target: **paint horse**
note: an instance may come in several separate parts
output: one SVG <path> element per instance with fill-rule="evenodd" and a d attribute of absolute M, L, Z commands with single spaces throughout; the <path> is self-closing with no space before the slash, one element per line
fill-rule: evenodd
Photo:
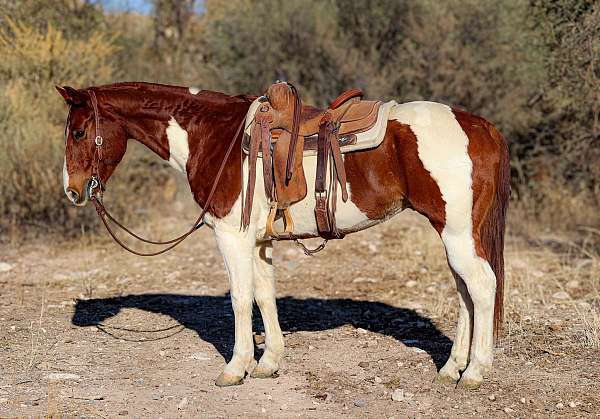
<path fill-rule="evenodd" d="M 205 213 L 204 221 L 213 230 L 229 276 L 232 306 L 235 316 L 235 343 L 232 357 L 216 381 L 219 386 L 240 384 L 248 371 L 251 377 L 266 378 L 276 374 L 285 348 L 277 314 L 272 261 L 273 241 L 264 236 L 269 207 L 263 188 L 256 188 L 248 229 L 240 229 L 244 182 L 248 177 L 248 159 L 243 156 L 242 135 L 235 137 L 236 128 L 256 110 L 257 97 L 234 96 L 188 88 L 145 83 L 120 83 L 79 90 L 68 87 L 56 87 L 70 108 L 65 132 L 66 144 L 63 174 L 65 194 L 73 204 L 83 206 L 89 199 L 95 149 L 94 136 L 97 124 L 101 124 L 104 139 L 103 158 L 96 166 L 102 185 L 106 183 L 125 154 L 128 139 L 139 141 L 187 177 L 194 199 Z M 337 201 L 336 226 L 343 235 L 359 231 L 384 221 L 405 208 L 410 208 L 425 216 L 441 237 L 458 290 L 459 312 L 456 334 L 449 359 L 438 373 L 437 380 L 443 383 L 455 383 L 466 388 L 478 388 L 492 365 L 494 337 L 501 330 L 503 302 L 503 257 L 505 218 L 509 197 L 509 159 L 506 142 L 495 127 L 483 118 L 439 103 L 417 102 L 398 104 L 394 102 L 389 107 L 382 139 L 376 147 L 344 154 L 343 161 L 349 199 Z M 310 194 L 289 208 L 294 220 L 293 234 L 304 237 L 319 237 L 314 212 L 315 197 Z M 265 328 L 266 348 L 255 369 L 251 314 L 254 300 L 259 307 Z M 303 163 L 310 189 L 316 162 L 314 156 L 306 156 Z M 223 160 L 224 164 L 216 192 L 208 199 Z M 256 181 L 260 185 L 262 175 L 259 169 Z M 228 149 L 232 139 L 235 143 L 230 154 Z M 97 97 L 95 107 L 91 102 L 91 96 Z"/>

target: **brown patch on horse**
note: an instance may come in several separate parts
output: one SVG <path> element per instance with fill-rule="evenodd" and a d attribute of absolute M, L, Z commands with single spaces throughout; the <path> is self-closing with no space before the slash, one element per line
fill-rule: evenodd
<path fill-rule="evenodd" d="M 503 256 L 506 213 L 510 196 L 510 168 L 508 148 L 505 140 L 495 127 L 486 120 L 482 118 L 454 108 L 454 114 L 461 127 L 469 139 L 468 153 L 473 165 L 472 174 L 473 206 L 472 216 L 474 241 L 477 254 L 489 262 L 496 276 L 496 295 L 494 319 L 494 334 L 496 339 L 502 328 L 503 310 L 504 262 Z"/>
<path fill-rule="evenodd" d="M 410 126 L 390 119 L 382 144 L 375 149 L 345 154 L 345 166 L 351 193 L 351 201 L 371 219 L 383 219 L 404 207 L 409 207 L 426 216 L 439 234 L 443 230 L 445 222 L 445 203 L 442 198 L 439 187 L 428 171 L 424 167 L 418 155 L 417 139 Z"/>
<path fill-rule="evenodd" d="M 202 206 L 208 195 L 223 158 L 232 140 L 238 126 L 245 117 L 250 103 L 244 99 L 238 98 L 225 105 L 228 109 L 229 115 L 226 119 L 221 117 L 209 118 L 204 117 L 201 122 L 191 127 L 188 133 L 189 143 L 188 178 L 195 200 Z M 208 210 L 213 215 L 218 218 L 223 218 L 230 212 L 242 189 L 241 170 L 241 145 L 242 135 L 240 135 L 222 173 L 218 188 Z M 206 139 L 213 139 L 207 142 Z"/>

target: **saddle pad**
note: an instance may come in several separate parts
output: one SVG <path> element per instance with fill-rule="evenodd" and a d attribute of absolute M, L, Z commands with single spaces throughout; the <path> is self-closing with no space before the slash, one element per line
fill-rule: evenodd
<path fill-rule="evenodd" d="M 342 136 L 340 139 L 340 151 L 344 153 L 374 148 L 380 145 L 384 138 L 390 113 L 393 108 L 398 103 L 395 101 L 390 101 L 380 105 L 376 123 L 369 130 L 351 135 L 347 138 Z M 254 116 L 260 105 L 261 98 L 257 98 L 251 105 L 247 113 L 244 132 L 246 136 L 250 136 L 254 122 Z M 317 154 L 317 149 L 305 149 L 303 155 L 306 156 L 312 156 Z M 245 154 L 248 154 L 248 138 L 244 138 L 242 147 Z M 316 136 L 305 137 L 305 142 L 309 144 L 316 141 Z M 259 153 L 260 159 L 263 154 Z"/>

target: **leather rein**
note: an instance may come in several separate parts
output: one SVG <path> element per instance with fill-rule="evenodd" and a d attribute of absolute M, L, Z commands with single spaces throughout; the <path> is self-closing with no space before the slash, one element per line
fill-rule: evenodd
<path fill-rule="evenodd" d="M 164 253 L 172 249 L 178 245 L 194 232 L 205 224 L 203 219 L 207 213 L 217 188 L 220 178 L 235 144 L 245 124 L 245 117 L 241 122 L 229 146 L 217 173 L 208 196 L 201 212 L 191 228 L 179 236 L 170 240 L 164 241 L 155 241 L 146 239 L 134 233 L 111 215 L 102 202 L 102 198 L 104 187 L 101 181 L 99 170 L 99 166 L 103 159 L 103 146 L 104 140 L 101 134 L 100 125 L 100 118 L 96 94 L 92 88 L 88 90 L 94 114 L 95 122 L 95 134 L 94 141 L 95 147 L 92 162 L 92 174 L 90 183 L 87 191 L 89 198 L 95 206 L 97 214 L 107 230 L 112 239 L 124 249 L 129 252 L 139 256 L 156 256 Z M 107 219 L 134 238 L 142 242 L 154 245 L 169 245 L 158 251 L 145 253 L 132 249 L 117 237 L 107 221 Z"/>

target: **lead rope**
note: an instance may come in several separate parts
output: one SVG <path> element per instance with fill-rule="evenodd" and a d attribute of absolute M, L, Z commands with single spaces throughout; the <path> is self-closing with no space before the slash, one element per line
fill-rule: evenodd
<path fill-rule="evenodd" d="M 207 212 L 226 164 L 238 137 L 245 123 L 245 118 L 240 124 L 230 144 L 218 171 L 208 196 L 201 212 L 198 218 L 187 232 L 173 239 L 166 241 L 155 241 L 146 239 L 136 234 L 126 227 L 112 216 L 105 207 L 100 198 L 96 196 L 93 192 L 96 187 L 101 188 L 100 177 L 98 173 L 99 168 L 99 164 L 102 159 L 101 147 L 103 141 L 102 137 L 99 133 L 99 115 L 96 96 L 94 91 L 90 90 L 90 96 L 95 115 L 96 127 L 96 136 L 94 140 L 96 145 L 92 170 L 92 180 L 96 179 L 97 184 L 90 189 L 90 199 L 95 206 L 98 215 L 112 239 L 124 249 L 138 256 L 154 256 L 162 254 L 172 249 L 181 243 L 190 235 L 204 225 L 203 219 Z M 120 228 L 131 236 L 145 243 L 156 245 L 166 245 L 171 245 L 157 252 L 143 253 L 135 250 L 129 247 L 118 238 L 108 224 L 106 217 Z"/>

